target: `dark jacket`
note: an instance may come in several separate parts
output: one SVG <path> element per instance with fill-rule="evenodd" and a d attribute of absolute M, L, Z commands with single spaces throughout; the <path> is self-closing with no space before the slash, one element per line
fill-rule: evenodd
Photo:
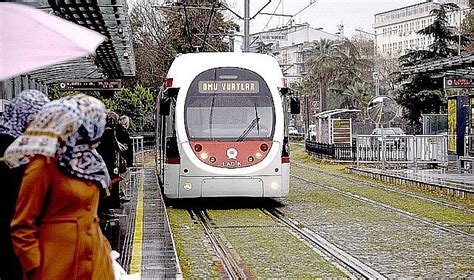
<path fill-rule="evenodd" d="M 117 141 L 127 146 L 127 150 L 121 152 L 122 156 L 124 157 L 128 167 L 131 167 L 133 164 L 133 151 L 132 142 L 128 132 L 123 126 L 119 124 L 116 129 L 116 133 Z"/>
<path fill-rule="evenodd" d="M 118 168 L 118 146 L 115 137 L 115 130 L 109 127 L 106 127 L 102 136 L 100 143 L 96 149 L 97 151 L 102 157 L 106 165 L 109 175 L 112 180 L 119 177 L 119 175 L 113 171 Z M 99 210 L 98 214 L 102 219 L 102 212 L 104 212 L 108 209 L 113 209 L 120 208 L 119 186 L 117 182 L 111 186 L 110 191 L 110 196 L 106 197 L 103 193 L 99 202 Z"/>
<path fill-rule="evenodd" d="M 3 160 L 4 152 L 14 140 L 12 136 L 5 134 L 0 134 L 0 156 L 2 159 L 0 162 L 0 177 L 1 183 L 0 194 L 0 279 L 22 279 L 22 275 L 23 275 L 20 263 L 14 252 L 10 232 L 10 225 L 15 211 L 15 207 L 25 166 L 19 168 L 11 169 L 7 166 Z"/>
<path fill-rule="evenodd" d="M 117 144 L 115 140 L 115 134 L 114 129 L 110 128 L 111 127 L 106 127 L 102 136 L 100 143 L 96 149 L 103 159 L 107 167 L 111 179 L 115 178 L 117 175 L 113 172 L 116 167 L 117 169 L 117 155 L 118 149 Z"/>

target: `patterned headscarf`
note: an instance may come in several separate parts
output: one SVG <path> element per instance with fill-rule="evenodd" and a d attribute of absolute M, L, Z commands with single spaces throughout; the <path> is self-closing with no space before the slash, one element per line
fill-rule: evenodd
<path fill-rule="evenodd" d="M 0 133 L 7 134 L 15 138 L 17 138 L 25 130 L 27 126 L 33 119 L 36 114 L 44 105 L 50 101 L 46 95 L 37 90 L 26 90 L 21 92 L 11 100 L 4 113 L 0 118 Z"/>
<path fill-rule="evenodd" d="M 106 110 L 103 103 L 92 97 L 81 94 L 66 97 L 50 102 L 42 108 L 24 133 L 14 141 L 5 153 L 5 162 L 11 167 L 16 167 L 28 163 L 31 156 L 38 155 L 49 157 L 58 157 L 57 163 L 60 170 L 68 175 L 98 182 L 104 187 L 108 187 L 110 183 L 110 178 L 103 160 L 95 149 L 104 130 L 106 115 Z"/>

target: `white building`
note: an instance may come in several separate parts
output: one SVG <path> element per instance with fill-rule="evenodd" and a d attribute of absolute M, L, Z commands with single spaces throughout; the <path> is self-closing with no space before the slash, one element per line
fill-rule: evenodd
<path fill-rule="evenodd" d="M 250 42 L 254 42 L 251 46 L 251 51 L 260 51 L 264 48 L 263 52 L 267 51 L 271 53 L 275 56 L 283 70 L 285 76 L 288 77 L 288 82 L 300 79 L 307 71 L 304 64 L 307 58 L 308 51 L 312 49 L 314 42 L 323 39 L 337 40 L 338 36 L 325 32 L 318 28 L 310 27 L 308 23 L 294 25 L 272 29 L 250 35 Z"/>
<path fill-rule="evenodd" d="M 469 12 L 469 0 L 428 0 L 425 2 L 381 13 L 375 15 L 375 21 L 374 26 L 377 46 L 380 53 L 391 56 L 397 57 L 406 53 L 410 49 L 426 49 L 434 40 L 428 36 L 420 35 L 415 32 L 424 28 L 433 22 L 434 16 L 430 15 L 431 10 L 439 7 L 439 4 L 446 3 L 456 3 L 460 8 L 460 10 L 449 13 L 448 18 L 449 25 L 455 27 L 458 31 L 463 19 Z"/>

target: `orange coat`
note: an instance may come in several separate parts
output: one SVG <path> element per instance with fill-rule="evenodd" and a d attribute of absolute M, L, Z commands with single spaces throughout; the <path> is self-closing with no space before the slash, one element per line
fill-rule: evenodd
<path fill-rule="evenodd" d="M 103 280 L 114 279 L 109 253 L 111 249 L 98 224 L 97 211 L 99 196 L 99 188 L 95 183 L 77 178 L 65 176 L 58 168 L 54 159 L 36 155 L 31 161 L 25 171 L 16 207 L 16 212 L 11 225 L 11 231 L 15 251 L 26 274 L 36 268 L 32 279 L 98 279 Z"/>

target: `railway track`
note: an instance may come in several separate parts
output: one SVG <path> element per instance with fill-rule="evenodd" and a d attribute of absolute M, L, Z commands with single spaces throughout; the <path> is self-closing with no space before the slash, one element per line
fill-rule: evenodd
<path fill-rule="evenodd" d="M 454 228 L 447 227 L 442 224 L 421 217 L 415 214 L 395 208 L 391 206 L 382 203 L 345 191 L 330 186 L 324 185 L 294 174 L 290 174 L 290 176 L 296 179 L 312 186 L 332 191 L 346 197 L 369 204 L 373 206 L 377 207 L 402 216 L 408 217 L 419 222 L 426 224 L 444 231 L 452 233 L 466 237 L 474 241 L 474 235 L 465 232 Z"/>
<path fill-rule="evenodd" d="M 387 278 L 374 269 L 360 261 L 331 243 L 316 233 L 306 228 L 302 228 L 300 223 L 286 217 L 279 211 L 275 209 L 266 208 L 262 208 L 261 211 L 279 222 L 289 228 L 299 236 L 305 240 L 317 250 L 331 258 L 339 265 L 348 270 L 350 278 L 363 279 L 387 279 Z"/>
<path fill-rule="evenodd" d="M 204 210 L 192 210 L 191 213 L 204 229 L 206 235 L 215 253 L 219 260 L 226 275 L 230 279 L 246 279 L 250 278 L 245 273 L 240 267 L 238 263 L 228 251 L 223 243 L 217 235 L 209 224 L 209 219 L 206 214 Z"/>
<path fill-rule="evenodd" d="M 419 199 L 425 201 L 427 201 L 456 209 L 471 213 L 474 213 L 474 209 L 452 203 L 437 199 L 431 198 L 421 195 L 416 194 L 411 192 L 399 190 L 394 188 L 381 185 L 380 184 L 370 183 L 360 179 L 350 178 L 345 175 L 343 179 L 351 182 L 377 188 L 411 197 Z M 324 174 L 334 177 L 341 178 L 341 174 L 331 172 L 310 166 L 294 161 L 290 162 L 299 168 Z"/>

